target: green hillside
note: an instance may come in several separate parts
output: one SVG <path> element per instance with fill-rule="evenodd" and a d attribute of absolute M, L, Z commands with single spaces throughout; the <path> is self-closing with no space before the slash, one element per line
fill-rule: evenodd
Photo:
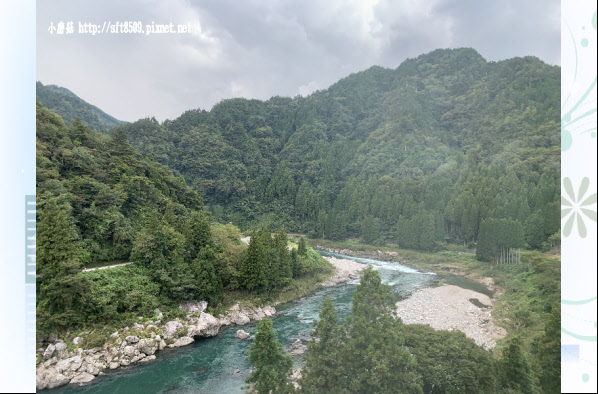
<path fill-rule="evenodd" d="M 270 225 L 332 239 L 358 237 L 369 243 L 392 242 L 409 249 L 432 250 L 451 242 L 475 246 L 482 230 L 483 259 L 495 259 L 501 249 L 518 247 L 547 248 L 549 237 L 559 231 L 560 130 L 559 125 L 560 69 L 531 56 L 489 63 L 473 49 L 439 50 L 408 60 L 393 70 L 375 66 L 344 78 L 328 88 L 306 97 L 274 97 L 266 101 L 239 99 L 224 100 L 210 110 L 189 110 L 178 118 L 161 123 L 149 118 L 121 126 L 133 146 L 183 175 L 192 188 L 199 191 L 216 221 L 231 221 L 245 229 Z M 516 236 L 505 238 L 503 230 Z"/>
<path fill-rule="evenodd" d="M 61 118 L 38 102 L 36 106 L 37 168 L 37 318 L 39 331 L 50 331 L 99 323 L 103 325 L 136 319 L 138 313 L 149 314 L 158 306 L 177 311 L 180 300 L 207 300 L 215 308 L 225 295 L 224 290 L 236 297 L 247 297 L 251 291 L 265 292 L 274 297 L 292 282 L 294 287 L 286 296 L 313 288 L 331 272 L 330 266 L 311 247 L 298 255 L 287 250 L 287 234 L 282 230 L 272 239 L 269 230 L 262 230 L 247 248 L 240 240 L 241 234 L 236 226 L 211 223 L 208 215 L 204 213 L 202 197 L 186 185 L 183 176 L 175 176 L 169 169 L 153 160 L 149 155 L 144 158 L 128 143 L 122 130 L 114 129 L 110 135 L 92 131 L 79 120 L 67 127 Z M 111 263 L 130 260 L 136 263 L 113 269 L 81 273 L 83 266 Z"/>
<path fill-rule="evenodd" d="M 43 85 L 39 80 L 36 84 L 36 95 L 45 107 L 50 109 L 61 116 L 67 125 L 72 124 L 75 119 L 79 118 L 90 128 L 96 131 L 104 132 L 113 127 L 124 123 L 107 114 L 98 108 L 84 101 L 69 90 L 65 88 L 53 85 Z"/>

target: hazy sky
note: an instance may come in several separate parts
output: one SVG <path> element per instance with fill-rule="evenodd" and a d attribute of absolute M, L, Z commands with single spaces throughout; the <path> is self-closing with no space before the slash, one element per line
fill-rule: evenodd
<path fill-rule="evenodd" d="M 121 120 L 133 121 L 142 117 L 153 116 L 160 120 L 175 118 L 189 108 L 209 109 L 222 99 L 236 97 L 267 99 L 272 96 L 294 96 L 325 88 L 343 77 L 374 65 L 395 68 L 404 60 L 440 48 L 473 47 L 488 60 L 500 60 L 518 56 L 533 55 L 551 64 L 560 64 L 560 0 L 509 0 L 499 1 L 469 0 L 299 0 L 295 1 L 275 0 L 266 1 L 108 0 L 97 1 L 65 0 L 37 0 L 37 81 L 66 87 L 82 98 Z M 191 34 L 142 35 L 138 34 L 78 34 L 78 23 L 113 24 L 118 21 L 139 21 L 143 24 L 193 24 L 195 31 Z M 74 21 L 75 33 L 67 35 L 49 34 L 50 23 L 57 27 L 61 22 Z"/>

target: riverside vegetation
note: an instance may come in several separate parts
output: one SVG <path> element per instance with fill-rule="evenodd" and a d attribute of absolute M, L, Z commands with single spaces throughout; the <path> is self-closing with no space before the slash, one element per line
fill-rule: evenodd
<path fill-rule="evenodd" d="M 358 292 L 373 311 L 368 321 L 382 324 L 369 332 L 360 313 L 337 328 L 330 329 L 339 348 L 355 346 L 363 330 L 394 342 L 376 349 L 380 358 L 364 355 L 380 372 L 367 377 L 352 372 L 373 365 L 335 366 L 331 376 L 355 376 L 355 381 L 338 392 L 357 390 L 366 382 L 384 392 L 396 382 L 412 392 L 486 392 L 558 392 L 558 305 L 560 261 L 542 253 L 557 246 L 560 236 L 559 69 L 530 56 L 488 63 L 473 49 L 438 50 L 406 61 L 394 70 L 375 67 L 352 75 L 307 97 L 273 98 L 267 101 L 236 99 L 222 101 L 209 111 L 192 110 L 162 123 L 150 118 L 127 124 L 86 116 L 99 113 L 59 89 L 46 89 L 39 83 L 36 116 L 37 148 L 37 195 L 38 337 L 42 343 L 57 334 L 70 340 L 81 332 L 93 333 L 83 339 L 87 348 L 101 345 L 111 331 L 163 310 L 163 320 L 186 317 L 180 302 L 206 300 L 210 313 L 219 315 L 240 300 L 260 306 L 304 295 L 332 275 L 332 267 L 302 240 L 298 249 L 287 250 L 287 234 L 281 230 L 272 237 L 270 228 L 305 232 L 319 245 L 356 238 L 373 247 L 353 243 L 341 247 L 388 251 L 412 265 L 428 265 L 428 270 L 488 278 L 505 291 L 496 303 L 497 317 L 510 335 L 489 359 L 494 376 L 489 382 L 473 371 L 463 372 L 476 382 L 451 381 L 446 369 L 456 363 L 440 361 L 443 347 L 456 343 L 462 358 L 484 366 L 487 358 L 455 333 L 434 332 L 425 328 L 406 329 L 398 319 L 388 320 L 390 297 L 370 272 Z M 127 261 L 135 263 L 118 268 L 82 273 L 81 268 Z M 394 362 L 404 366 L 404 373 L 391 376 L 385 372 Z M 334 322 L 330 307 L 325 305 L 321 321 Z M 302 391 L 328 382 L 311 383 L 306 372 Z M 241 243 L 241 230 L 252 234 L 249 247 Z M 282 379 L 263 387 L 287 389 Z M 412 356 L 404 357 L 403 346 L 411 349 Z M 475 248 L 475 256 L 461 252 Z M 68 120 L 68 125 L 46 105 Z M 395 243 L 400 249 L 380 246 Z M 260 377 L 251 382 L 261 388 Z"/>

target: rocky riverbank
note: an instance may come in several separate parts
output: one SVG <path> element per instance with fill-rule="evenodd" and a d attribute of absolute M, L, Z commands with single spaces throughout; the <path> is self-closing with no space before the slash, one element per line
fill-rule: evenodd
<path fill-rule="evenodd" d="M 80 385 L 88 383 L 106 371 L 138 363 L 147 363 L 156 359 L 155 353 L 166 348 L 175 348 L 188 345 L 200 338 L 217 336 L 221 327 L 233 325 L 242 326 L 275 315 L 276 311 L 273 306 L 261 307 L 247 307 L 237 304 L 230 308 L 226 315 L 221 315 L 217 318 L 205 312 L 207 302 L 187 303 L 180 306 L 188 312 L 185 318 L 162 323 L 162 314 L 158 309 L 153 319 L 149 320 L 142 319 L 143 323 L 136 323 L 131 327 L 126 327 L 119 331 L 115 331 L 102 346 L 89 349 L 84 349 L 78 346 L 85 340 L 81 337 L 75 337 L 68 345 L 62 340 L 48 337 L 43 343 L 45 347 L 40 348 L 36 373 L 36 390 L 56 388 L 67 384 Z"/>
<path fill-rule="evenodd" d="M 345 282 L 352 280 L 358 279 L 363 271 L 367 265 L 356 262 L 352 260 L 335 258 L 336 257 L 323 257 L 328 261 L 334 266 L 335 270 L 335 274 L 330 278 L 321 284 L 323 288 L 324 287 L 329 287 Z"/>
<path fill-rule="evenodd" d="M 138 363 L 147 363 L 156 359 L 156 352 L 169 348 L 175 348 L 189 345 L 200 338 L 217 336 L 222 327 L 234 325 L 241 326 L 275 315 L 276 311 L 275 306 L 259 307 L 251 307 L 237 304 L 230 308 L 225 315 L 221 315 L 217 318 L 205 312 L 208 304 L 203 301 L 194 303 L 187 303 L 180 305 L 187 313 L 185 318 L 162 323 L 163 315 L 158 309 L 150 320 L 141 318 L 139 322 L 112 333 L 103 345 L 85 350 L 82 345 L 85 341 L 84 335 L 67 342 L 56 338 L 46 338 L 38 344 L 38 360 L 36 374 L 36 390 L 51 389 L 69 384 L 82 385 L 90 382 L 108 370 L 112 370 Z M 330 257 L 326 259 L 335 267 L 336 274 L 321 284 L 322 287 L 328 287 L 358 278 L 365 265 L 349 260 Z M 291 350 L 300 355 L 305 348 L 296 343 Z"/>
<path fill-rule="evenodd" d="M 483 294 L 456 286 L 450 285 L 444 285 L 439 287 L 422 289 L 415 292 L 408 298 L 397 303 L 397 312 L 405 324 L 422 324 L 427 325 L 437 330 L 460 330 L 468 337 L 474 340 L 476 344 L 490 350 L 496 346 L 495 340 L 506 337 L 506 330 L 492 322 L 492 306 L 495 300 Z"/>

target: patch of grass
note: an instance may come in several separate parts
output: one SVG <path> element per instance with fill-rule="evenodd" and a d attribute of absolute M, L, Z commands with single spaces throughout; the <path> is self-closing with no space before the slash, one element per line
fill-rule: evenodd
<path fill-rule="evenodd" d="M 97 329 L 92 331 L 87 335 L 83 339 L 81 346 L 82 348 L 87 349 L 93 348 L 100 347 L 104 345 L 108 339 L 110 334 L 107 329 Z"/>

